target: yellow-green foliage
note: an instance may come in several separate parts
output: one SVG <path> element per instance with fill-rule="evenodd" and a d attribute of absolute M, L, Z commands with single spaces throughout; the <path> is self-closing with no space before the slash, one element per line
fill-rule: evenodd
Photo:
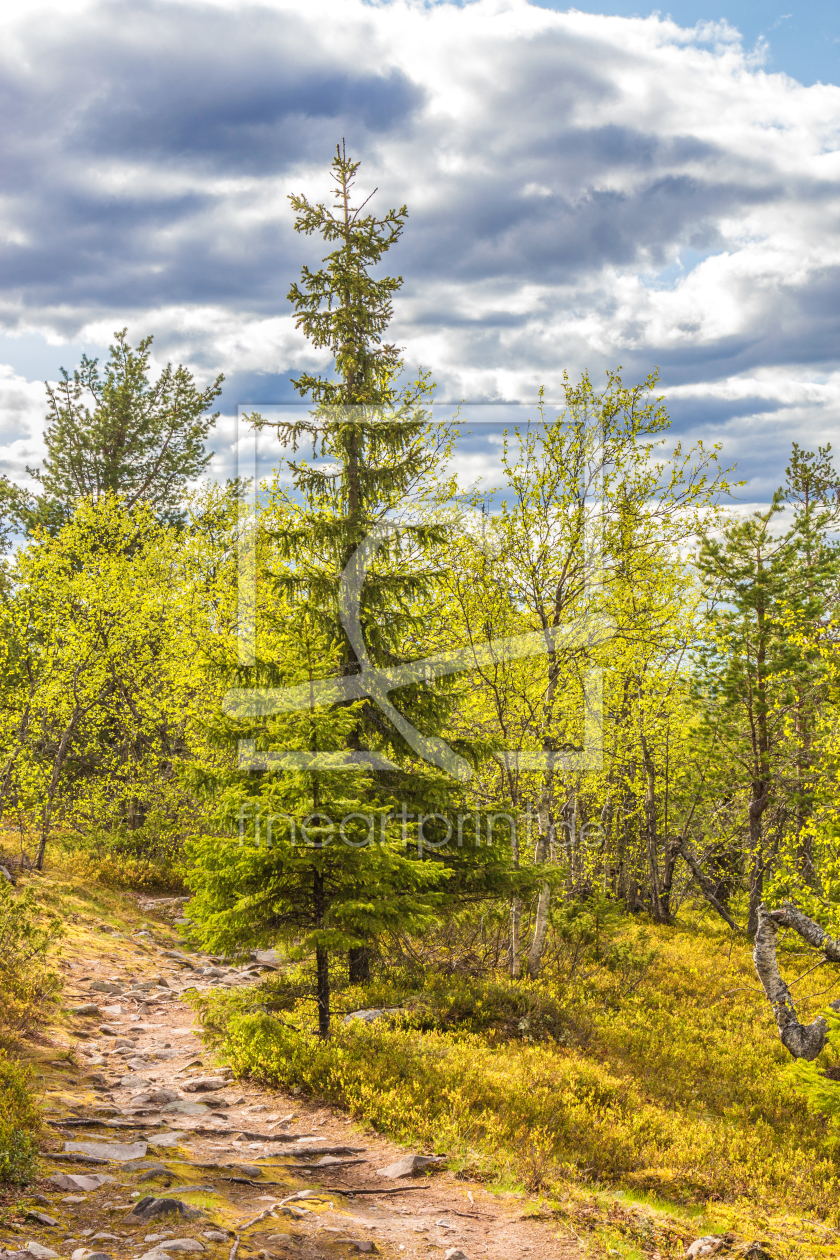
<path fill-rule="evenodd" d="M 589 979 L 583 999 L 594 1021 L 588 1045 L 499 1039 L 497 1024 L 487 1032 L 424 1030 L 394 1023 L 340 1025 L 326 1045 L 311 1036 L 312 1020 L 241 1008 L 242 999 L 203 1007 L 209 1034 L 219 1040 L 235 1069 L 280 1086 L 297 1085 L 350 1110 L 396 1138 L 447 1151 L 463 1166 L 492 1179 L 517 1180 L 535 1189 L 577 1185 L 621 1186 L 684 1204 L 734 1203 L 758 1205 L 770 1215 L 793 1212 L 838 1224 L 838 1167 L 835 1141 L 826 1122 L 809 1114 L 805 1102 L 792 1090 L 785 1055 L 776 1038 L 770 1010 L 757 988 L 746 945 L 704 929 L 678 927 L 654 930 L 659 953 L 643 981 L 619 1002 L 611 985 Z"/>
<path fill-rule="evenodd" d="M 104 888 L 177 893 L 184 892 L 183 869 L 180 863 L 180 854 L 174 852 L 170 858 L 158 856 L 155 861 L 148 857 L 139 857 L 119 852 L 115 849 L 99 854 L 81 849 L 56 852 L 52 865 L 60 869 L 64 876 Z"/>
<path fill-rule="evenodd" d="M 43 1003 L 51 998 L 60 988 L 60 977 L 46 963 L 52 947 L 62 934 L 61 924 L 55 916 L 44 914 L 32 889 L 15 890 L 0 876 L 0 1031 L 22 1031 L 31 1026 L 40 1016 Z"/>
<path fill-rule="evenodd" d="M 37 1151 L 34 1139 L 41 1126 L 40 1112 L 33 1091 L 32 1075 L 29 1067 L 10 1061 L 0 1049 L 0 1182 L 22 1184 L 31 1181 L 35 1176 Z"/>

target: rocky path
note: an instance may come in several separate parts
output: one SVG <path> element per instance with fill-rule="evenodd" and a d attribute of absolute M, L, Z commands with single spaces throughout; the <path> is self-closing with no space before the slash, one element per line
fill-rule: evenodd
<path fill-rule="evenodd" d="M 151 927 L 89 957 L 67 958 L 65 1004 L 74 1009 L 75 1061 L 55 1062 L 47 1079 L 51 1140 L 44 1144 L 44 1176 L 8 1228 L 0 1229 L 0 1251 L 43 1260 L 66 1256 L 76 1260 L 179 1260 L 180 1252 L 206 1253 L 208 1260 L 332 1260 L 365 1253 L 395 1258 L 571 1260 L 581 1254 L 577 1241 L 559 1235 L 557 1226 L 539 1219 L 539 1206 L 522 1195 L 494 1195 L 427 1161 L 427 1170 L 389 1178 L 378 1171 L 406 1160 L 407 1152 L 329 1107 L 236 1080 L 203 1049 L 188 1003 L 178 999 L 186 988 L 253 984 L 272 959 L 262 954 L 247 968 L 229 968 L 210 958 L 173 949 L 169 933 Z"/>

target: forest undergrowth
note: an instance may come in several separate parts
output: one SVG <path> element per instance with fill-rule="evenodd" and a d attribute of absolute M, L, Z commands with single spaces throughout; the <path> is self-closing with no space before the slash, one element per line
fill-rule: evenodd
<path fill-rule="evenodd" d="M 605 966 L 594 965 L 590 948 L 573 976 L 513 981 L 501 974 L 421 973 L 403 965 L 383 972 L 366 985 L 344 985 L 335 994 L 336 1023 L 330 1041 L 319 1041 L 311 976 L 295 968 L 266 980 L 256 994 L 217 992 L 196 1002 L 207 1035 L 238 1073 L 284 1089 L 297 1088 L 342 1108 L 398 1141 L 449 1155 L 453 1167 L 498 1189 L 524 1188 L 579 1231 L 614 1231 L 647 1254 L 682 1254 L 675 1240 L 687 1219 L 697 1231 L 764 1239 L 775 1255 L 840 1255 L 838 1130 L 794 1091 L 789 1057 L 778 1042 L 772 1015 L 755 977 L 748 943 L 697 911 L 676 926 L 653 927 L 626 920 L 614 925 Z M 389 1009 L 391 1014 L 370 1024 L 339 1016 L 368 1008 Z M 815 1011 L 833 995 L 822 976 L 810 1000 Z M 623 1212 L 636 1204 L 654 1209 L 653 1215 Z M 785 965 L 800 970 L 793 953 Z"/>

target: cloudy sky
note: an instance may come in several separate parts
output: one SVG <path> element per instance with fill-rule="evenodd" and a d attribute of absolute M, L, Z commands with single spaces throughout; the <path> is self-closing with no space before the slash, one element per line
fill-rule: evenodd
<path fill-rule="evenodd" d="M 791 13 L 769 2 L 681 0 L 668 16 L 619 0 L 605 12 L 512 0 L 441 3 L 346 0 L 110 0 L 5 0 L 0 53 L 3 182 L 0 259 L 0 466 L 14 476 L 39 459 L 45 379 L 74 366 L 83 350 L 102 355 L 115 328 L 154 334 L 158 356 L 187 362 L 202 379 L 227 374 L 223 407 L 288 399 L 295 369 L 318 362 L 293 326 L 285 295 L 302 262 L 318 259 L 316 243 L 293 233 L 288 192 L 328 195 L 327 165 L 339 137 L 361 161 L 360 188 L 378 187 L 377 208 L 408 203 L 410 224 L 388 263 L 405 278 L 393 330 L 410 363 L 431 367 L 443 399 L 531 401 L 540 385 L 555 396 L 563 373 L 622 366 L 629 380 L 659 368 L 677 433 L 719 440 L 750 480 L 749 497 L 758 501 L 781 477 L 790 443 L 840 440 L 840 6 L 804 3 Z"/>

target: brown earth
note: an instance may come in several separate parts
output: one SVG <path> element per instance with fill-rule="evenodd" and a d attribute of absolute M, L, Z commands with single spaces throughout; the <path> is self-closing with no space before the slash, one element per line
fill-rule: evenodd
<path fill-rule="evenodd" d="M 121 937 L 65 958 L 65 1008 L 95 1001 L 100 1014 L 71 1016 L 54 1061 L 43 1065 L 51 1137 L 44 1142 L 44 1175 L 0 1231 L 0 1246 L 13 1252 L 33 1240 L 64 1257 L 83 1247 L 128 1260 L 161 1250 L 172 1260 L 180 1260 L 181 1250 L 165 1251 L 167 1237 L 200 1244 L 208 1260 L 228 1260 L 237 1241 L 236 1257 L 323 1260 L 368 1253 L 403 1260 L 429 1260 L 459 1249 L 468 1260 L 573 1259 L 583 1248 L 554 1221 L 540 1218 L 539 1203 L 522 1195 L 493 1193 L 442 1168 L 430 1174 L 389 1182 L 374 1171 L 394 1163 L 408 1153 L 335 1109 L 239 1080 L 204 1092 L 186 1089 L 192 1079 L 220 1074 L 218 1063 L 203 1049 L 190 1006 L 178 997 L 186 988 L 254 984 L 260 972 L 215 964 L 210 958 L 189 951 L 192 968 L 165 953 L 175 940 L 163 923 L 153 923 L 150 934 Z M 65 1142 L 145 1142 L 146 1155 L 135 1161 L 90 1164 L 61 1159 Z M 134 1224 L 128 1214 L 142 1195 L 165 1196 L 168 1187 L 172 1197 L 201 1211 L 191 1219 L 170 1215 Z M 107 1175 L 115 1180 L 90 1191 L 60 1189 L 48 1178 L 57 1173 Z M 358 1148 L 342 1158 L 363 1162 L 306 1172 L 320 1153 L 311 1146 Z M 164 1110 L 160 1101 L 141 1102 L 142 1094 L 166 1088 L 177 1092 L 180 1111 Z M 281 1200 L 306 1189 L 313 1197 L 295 1200 L 260 1222 L 248 1223 Z M 44 1213 L 58 1222 L 51 1227 L 23 1214 L 27 1209 Z M 142 998 L 136 988 L 152 980 L 161 981 Z M 277 1141 L 310 1134 L 317 1142 Z M 226 1233 L 223 1240 L 204 1237 L 214 1229 Z M 117 986 L 110 994 L 90 986 L 100 984 Z M 69 1125 L 69 1119 L 96 1121 L 89 1125 Z"/>

